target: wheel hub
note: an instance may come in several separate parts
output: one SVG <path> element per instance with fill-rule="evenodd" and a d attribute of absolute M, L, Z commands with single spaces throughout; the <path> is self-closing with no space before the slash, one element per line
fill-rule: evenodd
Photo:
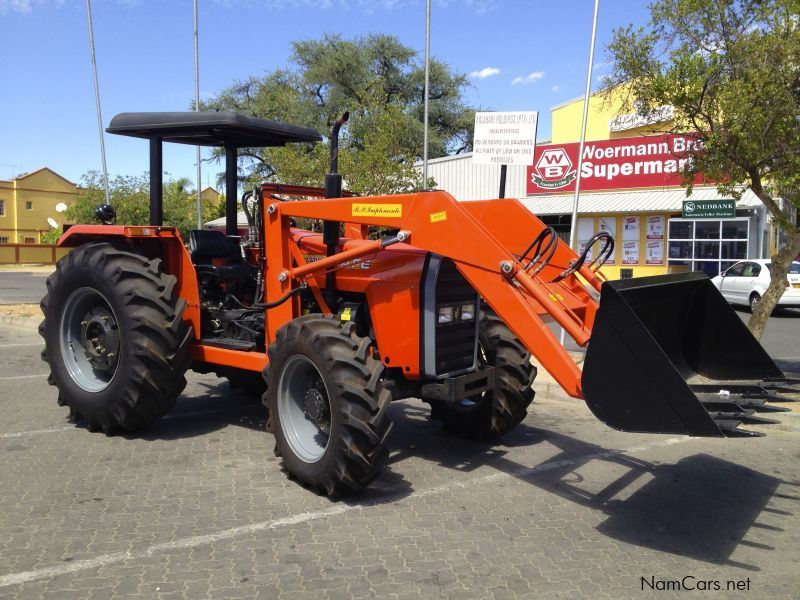
<path fill-rule="evenodd" d="M 119 339 L 118 326 L 112 314 L 102 307 L 94 306 L 87 312 L 81 322 L 80 339 L 87 360 L 95 370 L 107 372 L 115 368 L 117 358 L 119 350 Z"/>
<path fill-rule="evenodd" d="M 311 422 L 321 430 L 328 434 L 330 427 L 330 415 L 328 405 L 322 392 L 314 386 L 306 391 L 303 398 L 304 406 L 304 417 Z"/>

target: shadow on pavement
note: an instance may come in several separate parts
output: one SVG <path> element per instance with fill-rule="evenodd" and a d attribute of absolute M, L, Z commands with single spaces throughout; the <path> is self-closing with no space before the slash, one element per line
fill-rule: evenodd
<path fill-rule="evenodd" d="M 757 522 L 761 512 L 787 514 L 767 506 L 780 484 L 788 482 L 706 454 L 691 455 L 672 465 L 656 464 L 549 430 L 520 425 L 503 440 L 506 447 L 546 445 L 549 458 L 531 467 L 511 460 L 503 446 L 483 444 L 454 437 L 429 420 L 427 406 L 417 402 L 398 402 L 389 407 L 395 428 L 391 442 L 393 453 L 378 477 L 358 496 L 341 500 L 349 505 L 370 506 L 395 502 L 414 492 L 413 483 L 391 467 L 409 458 L 419 458 L 451 470 L 467 473 L 486 466 L 577 504 L 608 515 L 597 531 L 618 541 L 714 563 L 758 571 L 758 566 L 734 562 L 729 558 L 740 544 L 768 551 L 773 547 L 744 539 L 751 527 L 773 532 L 782 529 Z M 205 395 L 188 398 L 181 396 L 175 411 L 142 434 L 126 436 L 130 439 L 171 440 L 205 435 L 233 425 L 264 432 L 266 413 L 258 398 L 230 390 L 223 379 L 217 384 L 203 384 Z M 599 491 L 586 489 L 580 470 L 592 462 L 592 486 L 602 485 Z M 272 449 L 272 435 L 264 433 L 265 448 Z M 609 469 L 596 469 L 597 461 L 613 466 Z M 783 498 L 800 501 L 800 496 L 777 495 Z M 552 456 L 552 446 L 559 451 Z"/>
<path fill-rule="evenodd" d="M 175 409 L 145 431 L 124 435 L 125 439 L 138 440 L 171 440 L 202 436 L 222 429 L 230 425 L 238 426 L 265 432 L 266 418 L 267 414 L 259 396 L 248 394 L 238 390 L 230 389 L 226 380 L 220 379 L 213 382 L 195 382 L 194 386 L 204 390 L 199 394 L 195 392 L 190 397 L 184 393 L 178 399 Z"/>
<path fill-rule="evenodd" d="M 759 571 L 760 566 L 733 561 L 730 557 L 740 544 L 766 551 L 775 550 L 772 546 L 745 539 L 751 528 L 779 532 L 784 530 L 758 521 L 762 512 L 786 516 L 790 514 L 767 506 L 773 496 L 800 502 L 800 495 L 775 494 L 779 485 L 786 484 L 800 487 L 800 483 L 788 482 L 706 454 L 689 455 L 673 465 L 654 464 L 623 453 L 552 431 L 529 427 L 523 424 L 507 437 L 510 446 L 553 445 L 560 451 L 542 462 L 530 467 L 509 459 L 507 450 L 455 438 L 441 431 L 428 432 L 420 431 L 420 437 L 400 438 L 401 446 L 390 462 L 395 464 L 412 455 L 458 471 L 468 472 L 485 465 L 579 505 L 603 512 L 608 518 L 596 529 L 602 534 L 619 541 L 712 563 Z M 404 410 L 413 417 L 422 409 L 407 405 Z M 399 427 L 403 428 L 405 415 L 393 415 Z M 587 482 L 581 473 L 592 472 L 591 482 Z M 600 468 L 600 461 L 611 468 Z"/>

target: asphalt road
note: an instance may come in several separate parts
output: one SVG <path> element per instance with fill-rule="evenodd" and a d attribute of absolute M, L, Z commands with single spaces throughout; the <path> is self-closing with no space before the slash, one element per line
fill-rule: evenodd
<path fill-rule="evenodd" d="M 45 292 L 45 284 L 48 274 L 47 272 L 35 272 L 15 271 L 0 271 L 0 304 L 15 304 L 34 303 L 38 304 Z"/>
<path fill-rule="evenodd" d="M 363 496 L 338 503 L 316 496 L 286 478 L 272 452 L 272 436 L 264 431 L 264 411 L 258 400 L 233 393 L 215 376 L 192 374 L 174 412 L 141 435 L 106 437 L 69 424 L 39 358 L 41 342 L 33 330 L 14 330 L 0 325 L 0 566 L 0 597 L 5 598 L 353 598 L 609 598 L 674 597 L 675 581 L 695 588 L 707 581 L 748 598 L 796 598 L 800 584 L 800 413 L 783 413 L 762 439 L 715 439 L 619 433 L 604 426 L 579 402 L 569 401 L 540 382 L 535 404 L 525 421 L 498 445 L 475 444 L 455 438 L 427 419 L 427 406 L 417 401 L 396 402 L 390 409 L 395 425 L 387 467 Z"/>

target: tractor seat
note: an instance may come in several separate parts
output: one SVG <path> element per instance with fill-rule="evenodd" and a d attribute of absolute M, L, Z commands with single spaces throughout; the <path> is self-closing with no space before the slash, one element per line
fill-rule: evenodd
<path fill-rule="evenodd" d="M 212 275 L 226 281 L 245 278 L 256 278 L 257 269 L 243 261 L 239 246 L 234 239 L 226 236 L 221 232 L 212 230 L 191 230 L 189 238 L 189 250 L 198 275 Z"/>
<path fill-rule="evenodd" d="M 242 262 L 241 254 L 238 247 L 234 240 L 225 236 L 222 232 L 213 230 L 191 230 L 189 238 L 189 249 L 191 254 L 192 260 L 195 264 L 211 264 L 211 261 L 215 259 L 233 262 Z"/>

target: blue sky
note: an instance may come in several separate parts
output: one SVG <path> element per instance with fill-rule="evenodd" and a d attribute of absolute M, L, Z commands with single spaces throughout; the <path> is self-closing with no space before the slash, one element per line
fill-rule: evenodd
<path fill-rule="evenodd" d="M 75 182 L 88 170 L 101 168 L 84 0 L 0 0 L 0 131 L 0 180 L 47 165 Z M 539 139 L 550 136 L 550 107 L 583 94 L 593 5 L 591 0 L 432 0 L 431 53 L 470 77 L 469 102 L 489 110 L 539 110 Z M 378 33 L 392 34 L 424 55 L 424 0 L 199 0 L 201 96 L 210 97 L 234 81 L 286 66 L 293 41 L 335 32 L 345 37 Z M 188 110 L 194 96 L 193 63 L 193 0 L 93 0 L 92 7 L 104 127 L 116 113 L 127 111 Z M 645 2 L 601 0 L 593 87 L 607 70 L 605 46 L 614 28 L 628 23 L 643 24 L 648 16 Z M 145 141 L 105 134 L 109 174 L 142 174 L 149 167 Z M 195 177 L 193 148 L 165 144 L 164 166 L 174 176 Z M 222 165 L 203 163 L 202 185 L 213 184 Z"/>

